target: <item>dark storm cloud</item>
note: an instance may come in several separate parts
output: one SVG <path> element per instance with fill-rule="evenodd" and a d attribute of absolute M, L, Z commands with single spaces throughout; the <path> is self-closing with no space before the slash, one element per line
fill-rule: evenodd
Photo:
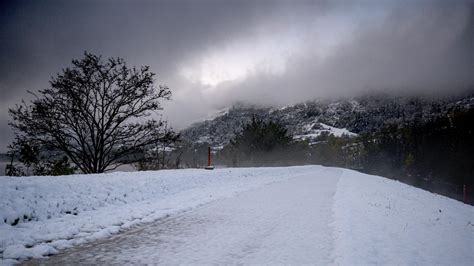
<path fill-rule="evenodd" d="M 286 70 L 284 74 L 270 74 L 257 71 L 244 80 L 223 84 L 221 90 L 216 90 L 218 100 L 227 104 L 237 99 L 254 103 L 285 104 L 309 100 L 315 97 L 350 97 L 361 93 L 380 92 L 395 94 L 442 95 L 474 88 L 473 9 L 469 2 L 458 1 L 449 3 L 424 1 L 414 5 L 372 6 L 370 11 L 385 10 L 384 17 L 367 13 L 364 17 L 373 17 L 372 23 L 360 23 L 354 29 L 351 37 L 340 42 L 325 59 L 312 52 L 317 46 L 317 40 L 308 44 L 301 55 L 290 57 L 286 63 Z M 354 10 L 353 5 L 349 9 Z"/>
<path fill-rule="evenodd" d="M 222 106 L 227 106 L 236 101 L 248 101 L 269 104 L 286 104 L 316 97 L 349 96 L 365 91 L 382 90 L 395 93 L 424 92 L 439 92 L 472 87 L 473 52 L 473 10 L 471 1 L 272 1 L 261 0 L 253 1 L 191 1 L 103 1 L 3 1 L 0 8 L 0 153 L 13 136 L 7 126 L 7 109 L 27 96 L 26 90 L 34 90 L 46 87 L 51 76 L 70 64 L 71 59 L 80 58 L 85 50 L 102 55 L 123 57 L 130 65 L 149 65 L 158 75 L 157 83 L 169 85 L 173 90 L 173 101 L 165 104 L 165 115 L 175 127 L 182 127 Z M 210 56 L 225 53 L 222 73 L 239 77 L 210 86 L 182 75 L 183 67 L 199 74 L 206 70 L 203 64 Z M 246 68 L 251 60 L 259 58 L 260 54 L 265 54 L 272 60 L 278 57 L 280 70 L 271 72 L 261 70 L 262 62 L 255 62 L 255 67 Z"/>
<path fill-rule="evenodd" d="M 259 25 L 270 35 L 274 42 L 281 42 L 281 38 L 285 38 L 285 32 L 296 30 L 296 39 L 301 43 L 294 52 L 286 59 L 283 73 L 270 73 L 264 69 L 249 69 L 247 77 L 223 82 L 210 89 L 206 86 L 183 84 L 182 88 L 189 88 L 185 97 L 178 97 L 179 101 L 172 102 L 170 117 L 175 121 L 179 120 L 177 111 L 184 105 L 198 113 L 201 117 L 209 111 L 209 107 L 216 109 L 226 107 L 237 101 L 271 105 L 294 103 L 313 99 L 317 97 L 351 97 L 363 93 L 382 92 L 391 94 L 444 95 L 474 88 L 473 9 L 472 3 L 468 1 L 364 1 L 348 4 L 344 1 L 333 1 L 315 16 L 312 9 L 297 10 L 300 17 L 293 16 L 285 8 L 275 11 L 281 19 L 268 20 Z M 323 39 L 334 37 L 339 40 L 327 54 L 321 54 Z M 338 31 L 337 23 L 340 27 L 349 29 Z M 280 33 L 271 35 L 273 29 Z M 326 18 L 318 21 L 318 17 Z"/>
<path fill-rule="evenodd" d="M 195 54 L 212 47 L 236 35 L 241 34 L 255 23 L 262 8 L 262 3 L 251 1 L 246 2 L 232 1 L 224 3 L 220 1 L 173 1 L 19 1 L 3 2 L 0 11 L 0 89 L 2 96 L 0 100 L 1 109 L 0 132 L 2 139 L 11 139 L 11 133 L 6 125 L 8 108 L 17 103 L 23 98 L 28 98 L 26 90 L 34 90 L 46 87 L 51 76 L 68 66 L 72 58 L 80 58 L 85 50 L 105 56 L 121 56 L 131 65 L 150 65 L 153 71 L 158 73 L 158 82 L 170 82 L 163 77 L 171 76 L 175 71 L 176 65 L 182 58 L 191 57 Z M 1 142 L 0 152 L 4 150 L 5 142 Z"/>
<path fill-rule="evenodd" d="M 181 58 L 191 55 L 197 50 L 206 49 L 210 43 L 215 44 L 239 32 L 241 28 L 246 28 L 253 23 L 255 9 L 254 5 L 238 5 L 234 4 L 216 5 L 209 1 L 161 1 L 157 2 L 137 1 L 17 1 L 2 8 L 1 25 L 1 41 L 2 60 L 0 68 L 5 74 L 1 81 L 18 81 L 25 78 L 25 74 L 41 75 L 37 71 L 53 73 L 69 63 L 71 58 L 80 56 L 86 50 L 108 56 L 121 56 L 127 58 L 132 63 L 151 64 L 158 72 L 173 71 L 173 64 Z M 17 70 L 26 70 L 26 74 Z"/>

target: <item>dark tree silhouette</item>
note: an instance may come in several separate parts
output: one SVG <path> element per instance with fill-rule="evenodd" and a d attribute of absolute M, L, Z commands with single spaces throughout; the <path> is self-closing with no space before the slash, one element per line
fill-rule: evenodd
<path fill-rule="evenodd" d="M 149 71 L 149 66 L 144 66 L 139 68 L 127 66 L 124 60 L 120 58 L 110 58 L 103 61 L 101 57 L 86 52 L 84 59 L 72 61 L 72 67 L 64 70 L 50 81 L 50 87 L 39 92 L 29 105 L 24 102 L 9 110 L 12 120 L 10 124 L 14 129 L 16 140 L 9 148 L 14 149 L 17 143 L 26 141 L 36 147 L 41 147 L 42 153 L 66 155 L 83 173 L 99 173 L 113 169 L 124 163 L 136 162 L 140 159 L 134 155 L 141 154 L 146 147 L 163 141 L 166 136 L 164 132 L 164 122 L 151 118 L 152 113 L 162 109 L 159 100 L 170 100 L 171 93 L 168 87 L 162 86 L 154 87 L 154 80 L 155 74 Z"/>
<path fill-rule="evenodd" d="M 282 152 L 289 146 L 292 141 L 292 138 L 281 124 L 271 121 L 266 122 L 253 116 L 251 122 L 245 125 L 240 133 L 236 133 L 235 138 L 231 140 L 229 144 L 223 152 L 223 156 L 231 160 L 230 164 L 234 166 L 241 165 L 271 165 L 282 160 L 283 156 Z"/>
<path fill-rule="evenodd" d="M 242 132 L 238 133 L 235 138 L 231 141 L 231 145 L 240 150 L 249 154 L 253 152 L 269 152 L 277 148 L 283 147 L 289 144 L 292 139 L 288 134 L 286 129 L 281 125 L 272 121 L 266 122 L 254 116 L 251 122 L 243 127 Z"/>

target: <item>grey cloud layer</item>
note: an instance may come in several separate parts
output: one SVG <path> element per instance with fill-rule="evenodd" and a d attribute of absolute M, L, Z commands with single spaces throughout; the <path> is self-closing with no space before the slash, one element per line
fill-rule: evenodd
<path fill-rule="evenodd" d="M 165 104 L 165 115 L 175 127 L 182 127 L 216 109 L 239 101 L 269 104 L 283 104 L 310 99 L 315 97 L 350 96 L 366 91 L 382 90 L 394 93 L 422 92 L 429 93 L 464 89 L 473 86 L 473 10 L 472 1 L 360 1 L 356 3 L 344 1 L 179 1 L 57 1 L 24 1 L 4 2 L 0 10 L 0 112 L 0 153 L 11 139 L 11 133 L 6 124 L 8 107 L 26 97 L 26 89 L 33 90 L 45 87 L 50 77 L 69 64 L 71 59 L 81 57 L 84 50 L 108 56 L 121 56 L 133 65 L 149 65 L 158 75 L 157 83 L 169 85 L 174 91 L 174 101 Z M 203 55 L 226 46 L 236 40 L 253 40 L 253 36 L 270 36 L 272 42 L 279 42 L 278 37 L 288 32 L 296 32 L 296 40 L 302 43 L 297 51 L 286 58 L 285 71 L 276 75 L 255 70 L 243 80 L 221 83 L 209 93 L 204 85 L 191 82 L 178 73 L 183 64 L 199 60 Z M 340 42 L 327 57 L 321 58 L 317 52 L 319 34 L 312 29 L 322 15 L 335 23 L 347 17 L 355 24 L 351 36 Z"/>
<path fill-rule="evenodd" d="M 198 1 L 171 1 L 12 1 L 8 2 L 2 1 L 0 9 L 0 89 L 2 96 L 0 100 L 0 133 L 2 137 L 0 141 L 0 152 L 4 151 L 6 145 L 11 139 L 12 135 L 7 125 L 7 109 L 27 97 L 26 90 L 36 90 L 46 87 L 51 76 L 70 64 L 71 59 L 80 58 L 85 50 L 105 56 L 121 56 L 131 65 L 150 65 L 153 71 L 158 73 L 158 82 L 165 83 L 171 86 L 175 83 L 171 78 L 176 70 L 176 65 L 184 58 L 188 58 L 219 44 L 248 29 L 254 24 L 265 5 L 251 1 L 246 2 Z"/>
<path fill-rule="evenodd" d="M 224 84 L 219 97 L 219 101 L 230 102 L 237 99 L 258 103 L 265 99 L 268 104 L 282 104 L 307 100 L 315 97 L 352 96 L 366 92 L 381 91 L 390 93 L 440 94 L 472 88 L 474 84 L 473 35 L 472 28 L 473 22 L 472 7 L 460 5 L 447 5 L 398 7 L 389 10 L 388 14 L 371 24 L 361 24 L 357 26 L 351 38 L 339 44 L 329 56 L 322 58 L 312 52 L 312 47 L 317 47 L 317 43 L 311 42 L 305 47 L 306 51 L 297 56 L 288 59 L 285 73 L 281 75 L 271 75 L 264 73 L 255 73 L 244 81 Z"/>

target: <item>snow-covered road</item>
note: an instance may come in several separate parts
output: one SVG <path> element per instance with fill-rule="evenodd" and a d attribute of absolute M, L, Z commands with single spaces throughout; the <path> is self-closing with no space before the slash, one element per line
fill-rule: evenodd
<path fill-rule="evenodd" d="M 62 177 L 28 177 L 22 178 L 0 177 L 0 265 L 22 262 L 28 264 L 147 264 L 242 264 L 389 265 L 471 265 L 474 260 L 474 208 L 466 204 L 382 177 L 369 175 L 346 169 L 317 166 L 266 168 L 228 168 L 209 171 L 198 169 L 81 175 Z"/>
<path fill-rule="evenodd" d="M 241 193 L 234 197 L 218 200 L 186 212 L 168 217 L 147 225 L 133 229 L 105 240 L 94 242 L 70 249 L 49 258 L 29 261 L 26 263 L 67 264 L 75 263 L 88 264 L 128 264 L 132 263 L 195 264 L 305 264 L 327 265 L 332 262 L 332 249 L 334 245 L 334 235 L 332 225 L 334 217 L 332 208 L 338 180 L 344 170 L 333 168 L 325 168 L 308 174 Z"/>

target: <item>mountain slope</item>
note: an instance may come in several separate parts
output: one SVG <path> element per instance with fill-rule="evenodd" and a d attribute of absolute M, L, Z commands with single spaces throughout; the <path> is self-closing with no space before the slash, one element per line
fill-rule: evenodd
<path fill-rule="evenodd" d="M 288 129 L 289 133 L 297 139 L 313 139 L 323 132 L 340 136 L 344 133 L 349 136 L 366 132 L 372 132 L 388 124 L 396 124 L 400 125 L 431 120 L 458 109 L 468 109 L 474 107 L 474 94 L 467 94 L 462 96 L 438 99 L 425 99 L 413 97 L 392 97 L 384 95 L 359 97 L 349 100 L 325 101 L 319 100 L 278 108 L 238 105 L 222 110 L 212 119 L 196 123 L 182 131 L 182 137 L 194 143 L 208 143 L 214 146 L 221 146 L 227 144 L 243 126 L 251 120 L 252 116 L 256 116 L 265 120 L 271 120 L 279 122 Z"/>

